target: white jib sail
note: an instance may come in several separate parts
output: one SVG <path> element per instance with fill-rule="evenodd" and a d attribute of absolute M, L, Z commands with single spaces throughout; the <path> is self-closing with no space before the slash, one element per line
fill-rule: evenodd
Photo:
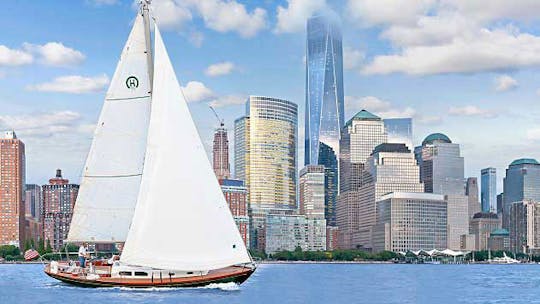
<path fill-rule="evenodd" d="M 150 113 L 151 91 L 146 44 L 145 25 L 142 14 L 138 14 L 118 64 L 107 93 L 84 170 L 67 241 L 72 242 L 88 241 L 93 242 L 124 242 L 132 219 L 139 190 L 143 167 Z"/>
<path fill-rule="evenodd" d="M 160 269 L 194 271 L 212 270 L 251 261 L 217 181 L 181 90 L 157 26 L 155 30 L 155 54 L 153 98 L 146 157 L 140 191 L 135 213 L 121 257 L 121 261 L 131 265 L 146 266 Z"/>

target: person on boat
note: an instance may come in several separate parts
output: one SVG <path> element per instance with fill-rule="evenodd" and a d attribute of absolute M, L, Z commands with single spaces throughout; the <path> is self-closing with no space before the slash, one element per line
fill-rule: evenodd
<path fill-rule="evenodd" d="M 78 255 L 80 266 L 81 268 L 85 268 L 86 264 L 86 259 L 88 256 L 88 251 L 87 253 L 88 247 L 88 243 L 84 242 L 86 243 L 81 244 L 81 245 L 79 248 Z"/>

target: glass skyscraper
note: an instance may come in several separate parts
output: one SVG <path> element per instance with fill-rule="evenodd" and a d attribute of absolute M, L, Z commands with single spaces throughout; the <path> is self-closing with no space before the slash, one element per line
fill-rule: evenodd
<path fill-rule="evenodd" d="M 338 187 L 338 161 L 340 132 L 344 124 L 343 60 L 342 43 L 342 37 L 339 19 L 335 14 L 329 12 L 308 19 L 307 24 L 306 84 L 305 148 L 305 164 L 320 165 L 325 166 L 325 204 L 330 207 L 335 204 Z M 327 214 L 328 225 L 333 225 L 335 221 L 335 214 Z"/>
<path fill-rule="evenodd" d="M 491 212 L 496 213 L 497 205 L 496 207 L 497 202 L 496 175 L 496 168 L 489 167 L 491 168 L 486 168 L 481 170 L 481 206 L 483 212 Z"/>
<path fill-rule="evenodd" d="M 540 163 L 534 159 L 521 158 L 513 161 L 506 170 L 506 175 L 503 181 L 504 188 L 503 203 L 503 228 L 509 228 L 510 222 L 509 224 L 510 207 L 512 203 L 529 200 L 540 202 Z"/>
<path fill-rule="evenodd" d="M 392 118 L 388 119 L 383 119 L 386 131 L 388 135 L 388 143 L 405 143 L 409 149 L 413 150 L 412 137 L 413 137 L 412 130 L 412 118 Z"/>

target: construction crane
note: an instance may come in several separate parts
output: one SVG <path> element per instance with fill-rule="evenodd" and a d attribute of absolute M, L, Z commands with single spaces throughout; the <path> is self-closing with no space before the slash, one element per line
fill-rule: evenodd
<path fill-rule="evenodd" d="M 212 106 L 209 106 L 209 107 L 212 111 L 217 119 L 220 126 L 220 127 L 224 127 L 224 120 L 220 118 L 216 111 L 215 110 Z"/>

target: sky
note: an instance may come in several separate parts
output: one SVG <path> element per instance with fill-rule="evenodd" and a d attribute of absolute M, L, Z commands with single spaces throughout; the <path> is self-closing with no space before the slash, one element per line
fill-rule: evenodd
<path fill-rule="evenodd" d="M 523 157 L 540 158 L 540 106 L 540 0 L 490 0 L 480 0 L 153 0 L 152 10 L 161 31 L 179 80 L 189 101 L 190 110 L 209 153 L 213 131 L 218 123 L 208 106 L 213 105 L 229 129 L 231 145 L 233 121 L 244 114 L 243 103 L 248 95 L 264 95 L 291 100 L 299 105 L 299 164 L 303 164 L 305 81 L 305 24 L 307 18 L 319 11 L 332 9 L 341 17 L 343 30 L 345 106 L 346 120 L 363 108 L 384 118 L 412 117 L 415 146 L 430 133 L 443 132 L 460 145 L 465 161 L 465 175 L 478 177 L 482 168 L 495 167 L 498 171 L 498 187 L 501 192 L 504 171 L 512 160 Z M 0 129 L 14 129 L 26 146 L 27 183 L 45 184 L 59 167 L 72 182 L 79 183 L 86 156 L 105 93 L 136 13 L 136 6 L 132 0 L 66 0 L 44 1 L 6 1 L 0 13 Z"/>

